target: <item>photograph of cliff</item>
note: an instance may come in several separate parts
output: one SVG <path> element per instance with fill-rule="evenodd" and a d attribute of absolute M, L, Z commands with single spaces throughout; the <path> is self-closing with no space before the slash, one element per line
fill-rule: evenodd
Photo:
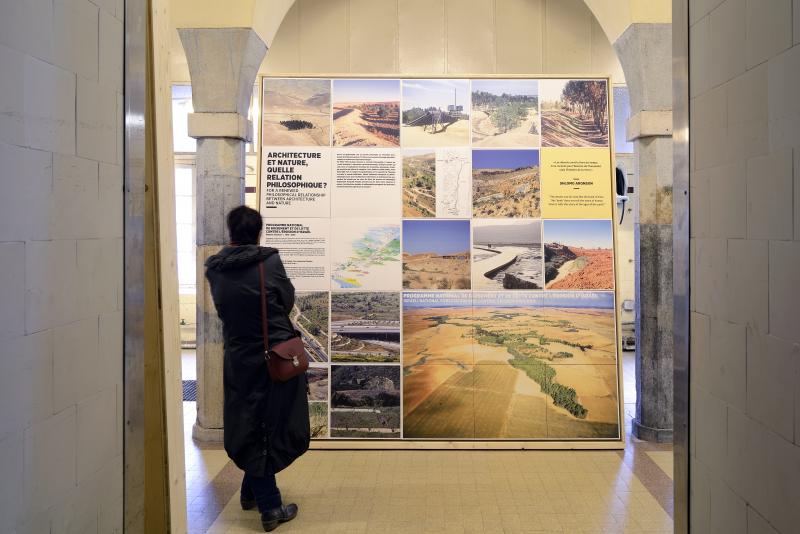
<path fill-rule="evenodd" d="M 545 220 L 543 233 L 545 261 L 545 280 L 547 289 L 613 289 L 614 284 L 613 237 L 611 220 Z"/>

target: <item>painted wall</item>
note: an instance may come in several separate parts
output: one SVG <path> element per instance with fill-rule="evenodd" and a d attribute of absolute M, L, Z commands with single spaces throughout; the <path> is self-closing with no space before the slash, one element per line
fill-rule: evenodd
<path fill-rule="evenodd" d="M 800 53 L 800 0 L 690 1 L 691 186 L 691 494 L 691 521 L 694 532 L 797 534 L 800 523 L 800 307 Z"/>
<path fill-rule="evenodd" d="M 122 308 L 123 251 L 122 138 L 123 0 L 58 0 L 50 1 L 16 0 L 1 3 L 0 12 L 0 182 L 3 188 L 0 200 L 0 532 L 122 532 Z"/>

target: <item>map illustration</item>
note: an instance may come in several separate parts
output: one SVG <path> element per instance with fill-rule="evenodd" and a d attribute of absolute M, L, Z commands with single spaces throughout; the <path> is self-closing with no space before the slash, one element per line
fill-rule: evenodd
<path fill-rule="evenodd" d="M 384 289 L 398 285 L 401 273 L 400 250 L 400 228 L 398 224 L 381 220 L 361 219 L 342 219 L 335 224 L 332 242 L 332 280 L 339 289 Z"/>
<path fill-rule="evenodd" d="M 442 149 L 437 151 L 436 160 L 436 216 L 444 218 L 461 218 L 470 216 L 471 200 L 470 177 L 471 173 L 470 164 L 470 155 L 468 150 L 450 149 Z"/>

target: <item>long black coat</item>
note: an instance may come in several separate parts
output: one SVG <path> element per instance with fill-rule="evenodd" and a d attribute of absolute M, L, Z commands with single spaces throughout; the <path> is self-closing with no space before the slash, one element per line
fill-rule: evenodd
<path fill-rule="evenodd" d="M 264 356 L 261 314 L 258 263 L 264 261 L 268 311 L 269 347 L 298 335 L 288 316 L 294 304 L 294 288 L 286 273 L 277 250 L 253 245 L 227 246 L 206 261 L 206 274 L 218 314 L 223 323 L 224 353 L 223 379 L 224 383 L 224 449 L 237 466 L 253 476 L 263 476 L 267 467 L 275 473 L 285 468 L 308 449 L 310 436 L 306 375 L 302 374 L 284 383 L 271 383 Z"/>

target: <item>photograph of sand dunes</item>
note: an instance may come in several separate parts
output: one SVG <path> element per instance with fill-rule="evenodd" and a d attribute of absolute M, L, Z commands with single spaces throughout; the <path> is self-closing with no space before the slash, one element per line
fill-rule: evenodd
<path fill-rule="evenodd" d="M 435 438 L 447 432 L 454 437 L 495 439 L 618 438 L 617 376 L 613 294 L 592 292 L 483 292 L 474 294 L 471 304 L 420 299 L 410 293 L 404 294 L 404 437 Z"/>
<path fill-rule="evenodd" d="M 607 82 L 603 80 L 553 80 L 539 80 L 539 96 L 541 103 L 541 121 L 542 147 L 609 147 L 609 128 Z"/>
<path fill-rule="evenodd" d="M 332 362 L 400 362 L 400 295 L 395 292 L 334 292 L 331 297 L 331 327 L 332 335 L 331 346 Z"/>
<path fill-rule="evenodd" d="M 495 150 L 472 150 L 472 161 L 473 217 L 523 217 L 536 218 L 540 216 L 540 166 L 538 150 Z"/>
<path fill-rule="evenodd" d="M 331 365 L 331 437 L 386 438 L 400 438 L 400 365 Z"/>
<path fill-rule="evenodd" d="M 369 80 L 335 79 L 333 83 L 333 145 L 341 147 L 397 147 L 400 143 L 399 107 L 400 103 L 400 80 Z"/>
<path fill-rule="evenodd" d="M 262 146 L 330 146 L 331 118 L 331 79 L 308 79 L 264 78 L 262 100 L 263 111 L 262 118 Z"/>
<path fill-rule="evenodd" d="M 530 80 L 478 79 L 471 82 L 472 138 L 472 146 L 477 147 L 520 148 L 538 148 L 540 144 L 540 121 L 538 101 L 538 80 Z"/>
<path fill-rule="evenodd" d="M 540 220 L 520 219 L 473 219 L 472 224 L 473 237 L 472 252 L 472 290 L 523 289 L 543 289 L 543 261 Z"/>
<path fill-rule="evenodd" d="M 543 234 L 545 261 L 545 280 L 547 289 L 614 289 L 613 235 L 612 222 L 608 220 L 545 220 Z"/>
<path fill-rule="evenodd" d="M 470 289 L 470 220 L 403 220 L 403 289 Z"/>
<path fill-rule="evenodd" d="M 469 120 L 470 108 L 469 81 L 445 79 L 425 80 L 402 80 L 402 142 L 404 147 L 468 146 L 470 141 Z"/>

